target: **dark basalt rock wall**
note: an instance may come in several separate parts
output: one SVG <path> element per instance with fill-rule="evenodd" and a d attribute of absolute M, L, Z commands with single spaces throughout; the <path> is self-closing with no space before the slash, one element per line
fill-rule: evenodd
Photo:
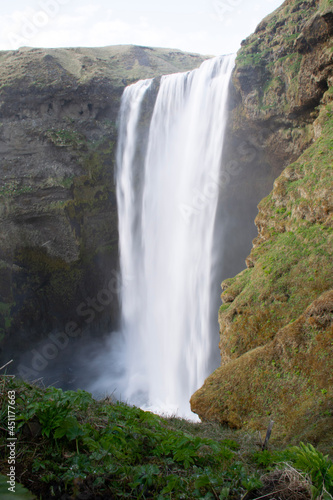
<path fill-rule="evenodd" d="M 14 358 L 13 371 L 21 364 L 21 374 L 36 378 L 44 372 L 35 368 L 59 364 L 66 358 L 72 359 L 79 346 L 85 345 L 85 339 L 98 338 L 116 328 L 119 314 L 118 293 L 121 285 L 118 269 L 118 236 L 114 172 L 117 135 L 117 120 L 122 92 L 127 84 L 143 78 L 157 77 L 162 74 L 188 70 L 200 65 L 205 57 L 171 50 L 128 46 L 93 49 L 24 49 L 0 53 L 0 340 L 1 346 L 0 365 Z M 59 346 L 49 335 L 59 335 Z M 36 347 L 39 354 L 34 355 L 31 350 Z M 24 355 L 20 362 L 20 353 Z"/>

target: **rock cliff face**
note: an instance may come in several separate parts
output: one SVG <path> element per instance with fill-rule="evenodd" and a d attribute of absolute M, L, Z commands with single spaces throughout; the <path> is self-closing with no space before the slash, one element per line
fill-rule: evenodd
<path fill-rule="evenodd" d="M 228 151 L 234 148 L 245 175 L 249 169 L 268 170 L 279 175 L 269 196 L 260 203 L 256 223 L 258 235 L 253 242 L 253 248 L 246 262 L 248 269 L 222 283 L 222 305 L 219 312 L 221 365 L 191 398 L 192 408 L 201 418 L 220 422 L 236 428 L 264 429 L 272 418 L 275 422 L 275 435 L 280 439 L 303 438 L 324 446 L 332 442 L 333 404 L 332 379 L 333 329 L 332 217 L 333 113 L 333 2 L 315 0 L 303 1 L 287 0 L 280 8 L 261 22 L 253 35 L 243 42 L 237 58 L 233 81 L 234 97 Z M 241 155 L 238 146 L 247 136 L 247 155 Z M 250 188 L 254 190 L 258 180 L 249 179 Z"/>
<path fill-rule="evenodd" d="M 330 84 L 332 60 L 330 41 L 332 33 L 332 8 L 328 2 L 290 0 L 262 21 L 253 35 L 244 41 L 237 57 L 230 94 L 230 118 L 224 150 L 225 165 L 237 166 L 238 175 L 233 175 L 227 189 L 222 193 L 218 220 L 226 224 L 227 244 L 220 243 L 224 264 L 219 275 L 224 279 L 232 276 L 240 271 L 256 232 L 253 222 L 256 216 L 258 202 L 269 193 L 275 180 L 286 166 L 293 161 L 310 145 L 321 131 L 313 125 L 319 111 L 317 107 Z"/>
<path fill-rule="evenodd" d="M 95 49 L 23 49 L 0 53 L 0 341 L 5 350 L 1 355 L 0 365 L 21 352 L 27 352 L 23 373 L 37 378 L 36 367 L 46 365 L 38 356 L 32 361 L 31 349 L 38 342 L 56 332 L 65 346 L 65 335 L 77 333 L 97 336 L 114 328 L 118 315 L 117 293 L 120 286 L 118 271 L 118 244 L 114 169 L 118 114 L 121 95 L 125 86 L 137 80 L 190 69 L 200 65 L 205 57 L 174 51 L 131 46 L 120 46 Z M 55 343 L 49 339 L 48 347 L 43 344 L 46 358 L 50 360 L 54 357 Z M 73 339 L 70 356 L 75 348 Z"/>

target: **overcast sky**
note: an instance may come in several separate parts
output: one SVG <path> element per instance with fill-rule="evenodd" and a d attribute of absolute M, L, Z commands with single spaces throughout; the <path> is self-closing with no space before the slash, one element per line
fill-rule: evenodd
<path fill-rule="evenodd" d="M 282 4 L 283 0 L 166 0 L 162 2 L 155 0 L 9 0 L 2 3 L 0 14 L 0 50 L 16 49 L 22 46 L 43 47 L 73 47 L 78 46 L 91 47 L 122 44 L 133 44 L 160 47 L 176 48 L 186 51 L 215 55 L 236 52 L 242 40 L 252 32 L 261 19 Z"/>

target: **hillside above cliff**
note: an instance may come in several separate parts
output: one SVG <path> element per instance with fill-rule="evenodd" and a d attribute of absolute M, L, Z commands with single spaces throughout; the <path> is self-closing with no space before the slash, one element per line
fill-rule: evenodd
<path fill-rule="evenodd" d="M 79 84 L 86 84 L 95 79 L 104 79 L 118 87 L 139 80 L 177 72 L 191 70 L 200 65 L 205 58 L 203 55 L 186 53 L 176 50 L 128 45 L 120 45 L 97 48 L 71 48 L 49 49 L 24 47 L 14 51 L 0 51 L 0 88 L 3 89 L 19 82 L 27 86 L 38 86 L 42 88 L 49 85 L 53 86 L 58 83 L 72 84 L 74 80 Z"/>

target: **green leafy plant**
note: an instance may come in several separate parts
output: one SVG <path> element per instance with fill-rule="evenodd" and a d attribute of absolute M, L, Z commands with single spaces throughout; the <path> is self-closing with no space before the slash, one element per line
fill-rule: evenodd
<path fill-rule="evenodd" d="M 328 456 L 325 456 L 310 444 L 305 444 L 301 442 L 299 447 L 292 448 L 296 455 L 295 462 L 295 467 L 310 476 L 312 484 L 312 493 L 314 499 L 320 498 L 324 500 L 332 499 L 333 489 L 333 463 Z"/>
<path fill-rule="evenodd" d="M 130 485 L 135 489 L 139 487 L 149 488 L 153 486 L 157 479 L 160 474 L 159 466 L 152 464 L 147 465 L 142 465 L 137 467 L 134 476 L 134 481 Z"/>
<path fill-rule="evenodd" d="M 0 474 L 0 496 L 1 500 L 13 500 L 14 497 L 17 500 L 32 500 L 36 498 L 36 497 L 19 483 L 15 483 L 15 492 L 8 491 L 8 477 L 4 476 L 5 475 Z"/>
<path fill-rule="evenodd" d="M 255 452 L 252 457 L 253 461 L 257 464 L 266 468 L 269 470 L 273 468 L 278 464 L 289 462 L 293 462 L 295 459 L 295 452 L 291 449 L 287 449 L 282 451 L 274 451 L 266 450 Z"/>
<path fill-rule="evenodd" d="M 27 473 L 21 477 L 30 478 L 26 485 L 42 498 L 59 498 L 66 493 L 74 498 L 80 493 L 115 498 L 148 498 L 181 500 L 187 498 L 231 500 L 242 498 L 247 491 L 261 489 L 260 476 L 284 462 L 296 463 L 301 448 L 260 452 L 245 450 L 239 441 L 239 434 L 221 427 L 195 423 L 173 418 L 167 419 L 128 405 L 108 400 L 96 401 L 85 391 L 64 391 L 54 388 L 43 389 L 7 378 L 2 383 L 0 378 L 0 388 L 6 384 L 6 390 L 15 390 L 17 395 L 17 435 L 20 442 L 20 460 L 24 462 Z M 331 462 L 325 457 L 312 451 L 317 458 L 312 481 L 317 493 L 328 500 L 331 486 Z M 34 437 L 27 436 L 25 425 L 38 420 L 41 432 Z M 6 444 L 5 423 L 0 425 L 0 447 Z M 0 414 L 2 421 L 6 419 L 6 403 L 0 400 Z M 1 470 L 5 470 L 7 460 L 0 458 Z M 304 473 L 309 474 L 308 469 L 303 465 Z"/>

